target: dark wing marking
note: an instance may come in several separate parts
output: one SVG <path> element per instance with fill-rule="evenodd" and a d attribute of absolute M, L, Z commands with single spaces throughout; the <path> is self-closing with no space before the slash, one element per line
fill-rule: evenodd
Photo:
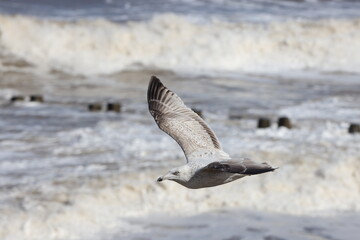
<path fill-rule="evenodd" d="M 181 147 L 184 152 L 187 159 L 193 153 L 198 150 L 212 150 L 216 149 L 221 150 L 220 144 L 215 134 L 201 117 L 185 105 L 181 99 L 173 92 L 164 86 L 158 78 L 153 76 L 150 81 L 147 94 L 148 105 L 150 114 L 153 116 L 159 128 L 171 136 Z"/>
<path fill-rule="evenodd" d="M 275 171 L 273 170 L 277 169 L 272 167 L 266 163 L 257 163 L 252 161 L 248 159 L 245 159 L 245 160 L 237 162 L 238 161 L 229 161 L 213 162 L 204 167 L 202 170 L 203 171 L 219 172 L 236 173 L 248 175 L 252 175 L 259 174 L 271 171 Z"/>

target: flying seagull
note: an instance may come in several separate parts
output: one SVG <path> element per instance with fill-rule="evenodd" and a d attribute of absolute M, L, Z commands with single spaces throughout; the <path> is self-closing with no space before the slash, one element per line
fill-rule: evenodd
<path fill-rule="evenodd" d="M 180 98 L 173 92 L 164 86 L 160 80 L 156 77 L 152 76 L 148 87 L 147 98 L 149 110 L 159 128 L 172 137 L 181 147 L 185 155 L 187 162 L 185 165 L 171 169 L 167 174 L 158 178 L 157 181 L 170 180 L 174 181 L 188 188 L 194 189 L 211 187 L 231 182 L 246 176 L 268 172 L 276 169 L 265 163 L 256 163 L 249 159 L 245 158 L 238 160 L 234 160 L 225 152 L 222 149 L 218 139 L 213 131 L 199 115 L 186 106 Z"/>

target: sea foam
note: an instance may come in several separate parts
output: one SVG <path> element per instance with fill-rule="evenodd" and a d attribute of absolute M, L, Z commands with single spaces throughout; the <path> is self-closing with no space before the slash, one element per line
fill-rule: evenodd
<path fill-rule="evenodd" d="M 195 21 L 180 15 L 170 14 L 162 14 L 154 17 L 148 21 L 117 23 L 102 19 L 94 19 L 71 21 L 38 19 L 33 17 L 0 15 L 0 26 L 2 51 L 5 51 L 31 63 L 41 69 L 55 69 L 71 73 L 87 75 L 96 74 L 107 74 L 134 68 L 157 68 L 183 72 L 213 73 L 222 72 L 252 72 L 269 73 L 286 71 L 353 72 L 359 73 L 360 57 L 360 52 L 353 49 L 360 49 L 360 19 L 298 20 L 294 19 L 280 22 L 257 23 L 241 22 L 229 22 L 214 20 L 209 23 Z"/>
<path fill-rule="evenodd" d="M 177 216 L 187 216 L 221 209 L 242 209 L 287 214 L 312 216 L 335 213 L 339 211 L 360 211 L 360 197 L 359 190 L 360 176 L 357 171 L 360 167 L 359 155 L 360 149 L 358 144 L 360 137 L 347 134 L 345 124 L 328 121 L 315 131 L 313 121 L 303 121 L 302 125 L 291 130 L 273 127 L 268 129 L 248 130 L 241 130 L 235 125 L 211 122 L 215 132 L 223 133 L 220 137 L 225 149 L 235 159 L 241 155 L 246 154 L 258 162 L 265 161 L 281 168 L 274 172 L 257 176 L 247 177 L 241 180 L 218 187 L 198 190 L 189 190 L 173 182 L 156 183 L 156 178 L 168 171 L 168 167 L 158 163 L 156 168 L 140 167 L 127 171 L 121 168 L 117 171 L 104 173 L 98 169 L 91 175 L 91 165 L 84 166 L 87 175 L 68 175 L 61 178 L 55 178 L 29 185 L 9 187 L 3 195 L 0 210 L 0 238 L 5 239 L 32 239 L 36 238 L 59 239 L 89 239 L 97 233 L 117 228 L 126 231 L 126 219 L 132 217 L 144 217 L 162 214 Z M 180 154 L 183 159 L 170 162 L 174 166 L 185 163 L 181 150 L 171 139 L 159 130 L 138 123 L 130 129 L 122 124 L 104 121 L 92 129 L 82 128 L 58 133 L 58 146 L 54 146 L 54 152 L 63 163 L 62 155 L 80 154 L 92 149 L 119 148 L 118 164 L 135 165 L 123 160 L 132 160 L 137 166 L 137 159 L 159 159 L 169 165 L 168 161 L 174 158 L 174 153 Z"/>
<path fill-rule="evenodd" d="M 288 164 L 275 173 L 262 176 L 251 177 L 219 187 L 194 191 L 186 189 L 175 183 L 169 182 L 162 184 L 155 183 L 156 177 L 164 172 L 159 171 L 151 172 L 147 171 L 86 179 L 69 179 L 55 182 L 49 185 L 34 186 L 27 191 L 8 191 L 18 200 L 11 205 L 7 204 L 1 209 L 0 228 L 0 238 L 5 239 L 32 239 L 36 238 L 59 239 L 94 239 L 93 236 L 101 231 L 107 231 L 118 228 L 125 232 L 127 227 L 123 220 L 132 217 L 144 217 L 156 214 L 163 214 L 175 216 L 187 216 L 215 210 L 228 209 L 248 209 L 299 215 L 322 215 L 318 212 L 331 210 L 340 211 L 349 211 L 360 210 L 358 188 L 359 176 L 354 169 L 359 169 L 359 161 L 354 157 L 349 157 L 339 162 L 332 158 L 330 166 L 320 165 L 310 167 L 303 162 Z M 284 159 L 285 155 L 272 153 L 267 155 Z M 306 161 L 318 162 L 315 156 L 308 156 Z"/>

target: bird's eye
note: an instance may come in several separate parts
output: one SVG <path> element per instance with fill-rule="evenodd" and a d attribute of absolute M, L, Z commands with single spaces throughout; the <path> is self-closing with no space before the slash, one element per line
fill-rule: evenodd
<path fill-rule="evenodd" d="M 174 171 L 173 174 L 175 175 L 177 175 L 181 172 L 177 171 Z"/>

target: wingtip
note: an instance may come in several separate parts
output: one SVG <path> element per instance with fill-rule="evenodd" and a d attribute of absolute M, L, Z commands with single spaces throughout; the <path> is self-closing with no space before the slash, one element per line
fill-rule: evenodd
<path fill-rule="evenodd" d="M 157 77 L 153 75 L 152 77 L 151 75 L 150 82 L 150 83 L 155 82 L 160 82 L 161 83 L 160 79 Z"/>
<path fill-rule="evenodd" d="M 278 167 L 271 167 L 273 168 L 269 171 L 275 172 L 274 171 L 280 168 Z"/>
<path fill-rule="evenodd" d="M 159 78 L 153 75 L 154 76 L 151 76 L 149 83 L 148 89 L 148 93 L 152 91 L 153 91 L 160 86 L 164 86 L 163 85 Z"/>
<path fill-rule="evenodd" d="M 273 171 L 279 168 L 280 167 L 274 167 L 270 166 L 267 162 L 263 162 L 262 164 L 267 166 L 271 168 L 270 172 L 271 171 Z"/>
<path fill-rule="evenodd" d="M 151 76 L 148 87 L 147 96 L 148 103 L 149 101 L 151 97 L 151 96 L 159 84 L 161 84 L 161 81 L 155 76 Z"/>

